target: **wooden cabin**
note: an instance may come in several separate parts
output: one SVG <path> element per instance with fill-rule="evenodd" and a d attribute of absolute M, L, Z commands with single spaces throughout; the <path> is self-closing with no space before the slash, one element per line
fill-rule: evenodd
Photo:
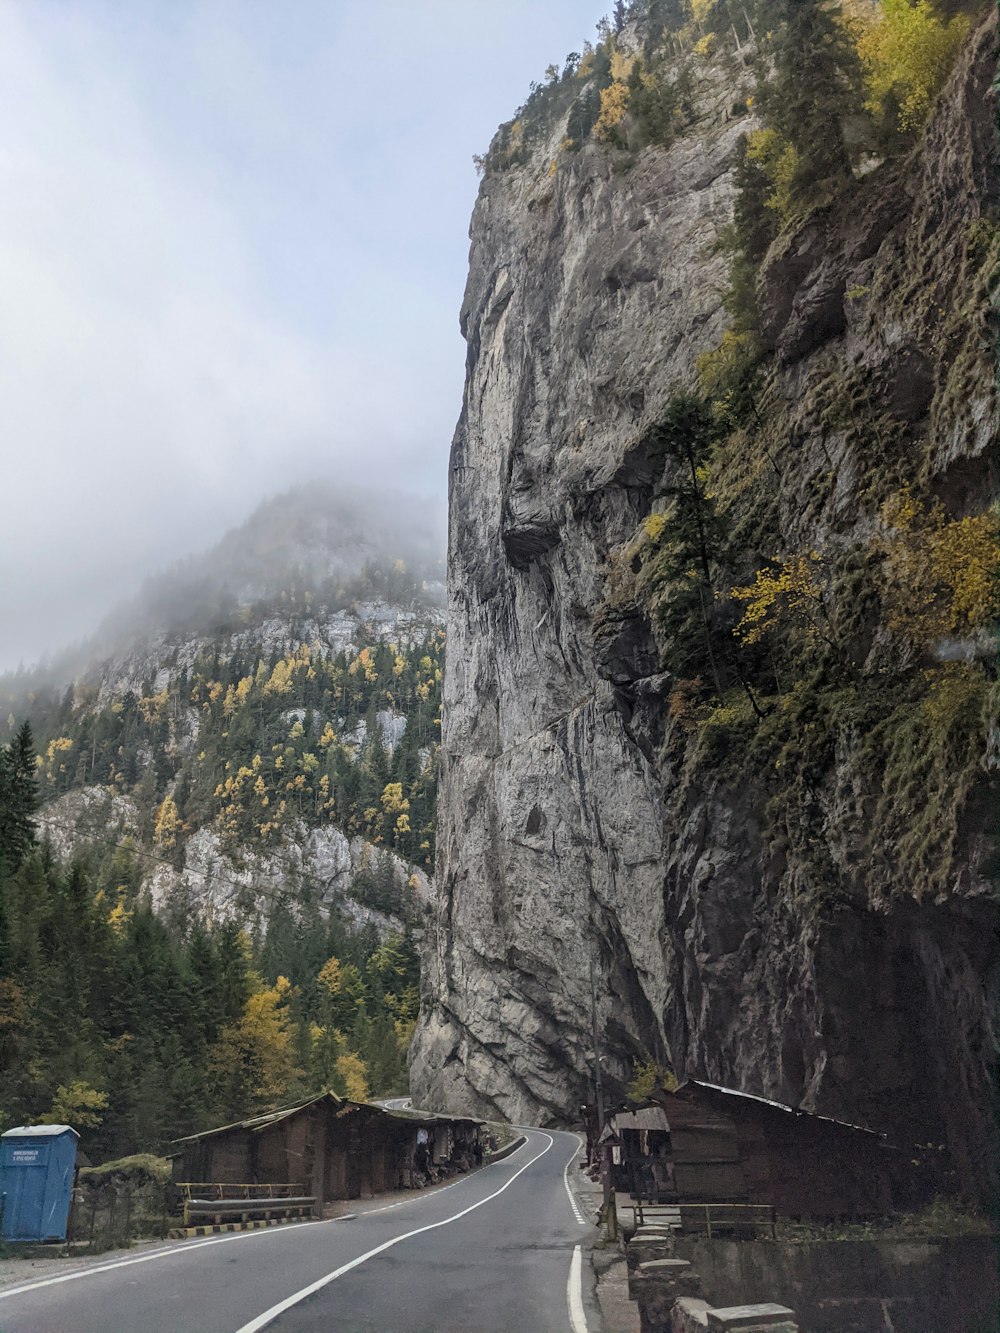
<path fill-rule="evenodd" d="M 620 1144 L 622 1186 L 637 1196 L 662 1202 L 735 1203 L 772 1205 L 780 1218 L 830 1220 L 883 1216 L 892 1210 L 892 1179 L 896 1156 L 877 1132 L 692 1078 L 672 1092 L 655 1090 L 647 1107 L 615 1115 L 608 1123 Z M 660 1117 L 654 1126 L 650 1113 Z"/>
<path fill-rule="evenodd" d="M 657 1201 L 675 1201 L 676 1195 L 671 1148 L 670 1128 L 665 1111 L 661 1106 L 652 1105 L 629 1111 L 618 1111 L 609 1119 L 612 1171 L 614 1188 L 642 1198 Z"/>
<path fill-rule="evenodd" d="M 419 1112 L 390 1111 L 374 1104 L 344 1100 L 329 1091 L 305 1102 L 177 1140 L 172 1174 L 175 1181 L 229 1184 L 298 1184 L 322 1206 L 332 1200 L 368 1197 L 382 1192 L 417 1187 L 454 1170 L 467 1169 L 472 1164 L 480 1131 L 479 1121 Z"/>

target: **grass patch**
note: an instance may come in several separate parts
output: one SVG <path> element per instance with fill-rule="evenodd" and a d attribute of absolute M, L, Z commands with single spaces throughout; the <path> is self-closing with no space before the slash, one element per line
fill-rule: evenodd
<path fill-rule="evenodd" d="M 161 1183 L 169 1181 L 171 1174 L 171 1161 L 167 1158 L 161 1158 L 151 1154 L 136 1154 L 95 1166 L 80 1168 L 80 1179 L 98 1183 L 115 1175 L 145 1175 Z"/>

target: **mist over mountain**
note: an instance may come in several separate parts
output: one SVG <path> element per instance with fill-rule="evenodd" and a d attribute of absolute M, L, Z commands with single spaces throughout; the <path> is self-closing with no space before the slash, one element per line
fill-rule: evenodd
<path fill-rule="evenodd" d="M 387 489 L 340 486 L 325 481 L 295 487 L 264 502 L 241 524 L 204 551 L 185 558 L 145 581 L 138 595 L 125 600 L 101 622 L 92 635 L 35 664 L 0 674 L 0 692 L 8 695 L 67 684 L 103 660 L 150 639 L 235 632 L 269 609 L 291 616 L 330 615 L 366 598 L 385 597 L 396 606 L 414 603 L 433 607 L 444 603 L 445 504 Z"/>
<path fill-rule="evenodd" d="M 62 984 L 28 972 L 51 945 L 35 946 L 31 932 L 65 904 L 64 883 L 85 884 L 67 924 L 66 975 L 89 979 L 75 993 L 119 995 L 124 982 L 102 980 L 87 921 L 103 934 L 113 956 L 149 977 L 169 958 L 177 973 L 167 988 L 176 996 L 201 957 L 209 976 L 226 967 L 224 941 L 241 941 L 236 965 L 247 974 L 231 1009 L 236 1018 L 263 1004 L 302 1038 L 282 1068 L 281 1097 L 328 1088 L 361 1096 L 407 1092 L 405 1060 L 420 997 L 415 934 L 426 910 L 435 851 L 435 818 L 445 638 L 440 523 L 433 506 L 400 495 L 318 485 L 277 495 L 210 548 L 151 579 L 83 644 L 52 662 L 0 677 L 0 762 L 17 748 L 25 808 L 35 808 L 45 887 L 39 890 L 30 856 L 12 882 L 0 847 L 0 904 L 19 922 L 13 953 L 27 993 L 48 993 Z M 170 1002 L 169 1035 L 135 1039 L 151 1006 L 144 988 L 123 1030 L 129 1049 L 119 1062 L 117 1018 L 101 1013 L 92 1029 L 75 1017 L 50 1029 L 87 1030 L 86 1072 L 110 1106 L 95 1150 L 110 1154 L 166 1142 L 183 1127 L 239 1116 L 261 1096 L 258 1076 L 238 1089 L 214 1079 L 212 1058 L 200 1051 L 201 1087 L 194 1099 L 173 1092 L 173 1071 L 197 1043 L 189 1013 Z M 0 1123 L 46 1115 L 63 1077 L 57 1049 L 39 1078 L 19 1055 L 12 1064 L 24 1072 L 0 1095 Z M 138 1128 L 132 1091 L 151 1077 L 158 1083 L 148 1118 Z M 34 1050 L 48 1038 L 24 1022 L 17 1039 Z M 209 1005 L 206 1050 L 221 1031 L 215 1005 Z M 345 1000 L 339 1007 L 324 999 L 342 976 Z"/>

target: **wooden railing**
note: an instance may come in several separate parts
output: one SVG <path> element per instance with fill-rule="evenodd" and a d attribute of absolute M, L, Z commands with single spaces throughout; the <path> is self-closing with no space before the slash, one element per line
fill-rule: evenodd
<path fill-rule="evenodd" d="M 762 1232 L 776 1236 L 776 1210 L 772 1205 L 721 1203 L 679 1203 L 675 1204 L 645 1203 L 641 1199 L 636 1201 L 633 1207 L 636 1228 L 656 1221 L 684 1233 L 706 1234 L 709 1238 L 716 1236 L 740 1236 L 752 1239 Z"/>

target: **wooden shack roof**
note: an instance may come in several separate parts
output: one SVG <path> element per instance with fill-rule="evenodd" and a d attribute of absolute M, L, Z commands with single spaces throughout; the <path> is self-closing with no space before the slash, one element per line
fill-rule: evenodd
<path fill-rule="evenodd" d="M 337 1110 L 362 1105 L 339 1098 L 335 1093 L 327 1091 L 305 1101 L 269 1112 L 179 1138 L 172 1141 L 179 1144 L 194 1142 L 235 1130 L 245 1130 L 259 1132 L 319 1103 L 328 1102 Z"/>
<path fill-rule="evenodd" d="M 665 1110 L 659 1105 L 642 1107 L 633 1111 L 617 1111 L 611 1118 L 611 1122 L 617 1132 L 628 1130 L 639 1130 L 669 1132 L 669 1125 Z"/>
<path fill-rule="evenodd" d="M 739 1106 L 740 1102 L 751 1103 L 794 1116 L 824 1123 L 841 1130 L 867 1135 L 877 1139 L 885 1138 L 883 1134 L 873 1130 L 798 1107 L 794 1107 L 757 1095 L 696 1079 L 689 1079 L 676 1089 L 676 1093 L 682 1093 L 689 1087 L 701 1090 L 708 1095 L 708 1100 L 732 1114 Z M 674 1092 L 665 1096 L 675 1096 Z"/>
<path fill-rule="evenodd" d="M 807 1121 L 811 1124 L 828 1125 L 834 1130 L 855 1134 L 863 1134 L 881 1141 L 885 1136 L 875 1129 L 865 1129 L 865 1125 L 857 1125 L 796 1106 L 788 1106 L 781 1102 L 736 1088 L 729 1088 L 696 1078 L 688 1078 L 671 1092 L 659 1087 L 653 1092 L 651 1100 L 666 1111 L 668 1120 L 671 1116 L 671 1105 L 676 1105 L 675 1097 L 680 1101 L 696 1101 L 726 1116 L 738 1116 L 758 1110 L 766 1115 L 773 1112 Z"/>
<path fill-rule="evenodd" d="M 440 1124 L 467 1125 L 480 1125 L 485 1122 L 470 1116 L 457 1116 L 427 1111 L 415 1110 L 411 1108 L 391 1108 L 377 1107 L 382 1113 L 396 1120 L 406 1122 L 418 1127 L 429 1127 Z"/>
<path fill-rule="evenodd" d="M 391 1110 L 372 1102 L 343 1099 L 329 1090 L 316 1096 L 293 1105 L 179 1138 L 172 1142 L 179 1144 L 191 1143 L 238 1130 L 259 1133 L 297 1114 L 321 1103 L 329 1103 L 338 1115 L 364 1111 L 376 1118 L 383 1118 L 390 1121 L 407 1123 L 416 1128 L 445 1124 L 478 1124 L 483 1123 L 470 1117 L 458 1117 L 432 1112 L 408 1110 Z"/>

